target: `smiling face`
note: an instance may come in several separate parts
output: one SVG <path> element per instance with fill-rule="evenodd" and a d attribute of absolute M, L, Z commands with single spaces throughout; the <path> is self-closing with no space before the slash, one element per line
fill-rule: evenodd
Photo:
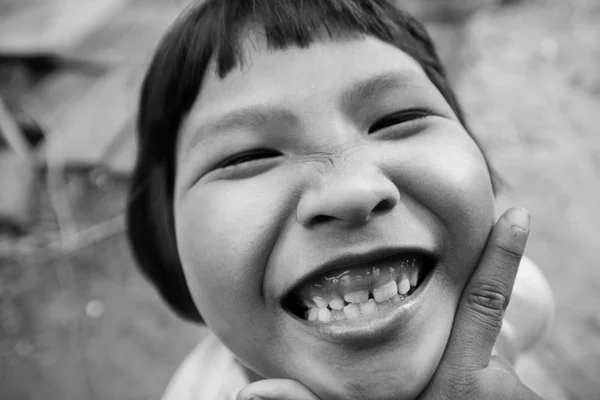
<path fill-rule="evenodd" d="M 298 380 L 322 398 L 413 398 L 431 378 L 445 347 L 460 294 L 479 257 L 493 221 L 493 196 L 489 173 L 480 150 L 456 118 L 446 101 L 414 60 L 401 51 L 372 37 L 339 41 L 319 40 L 306 49 L 292 47 L 284 51 L 269 51 L 260 37 L 245 46 L 248 62 L 222 80 L 210 72 L 179 134 L 174 206 L 178 249 L 191 294 L 208 327 L 219 336 L 245 367 L 265 378 L 285 377 Z M 402 290 L 402 277 L 417 269 L 420 276 L 403 296 L 380 288 Z M 364 291 L 382 304 L 351 305 Z M 320 300 L 337 300 L 319 312 Z"/>

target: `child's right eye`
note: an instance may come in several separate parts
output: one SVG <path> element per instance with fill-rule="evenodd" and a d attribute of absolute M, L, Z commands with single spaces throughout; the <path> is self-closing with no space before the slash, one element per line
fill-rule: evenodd
<path fill-rule="evenodd" d="M 220 163 L 215 167 L 215 170 L 219 169 L 223 169 L 249 163 L 254 161 L 276 157 L 283 155 L 279 152 L 274 150 L 266 149 L 255 149 L 251 150 L 237 154 L 226 159 Z"/>
<path fill-rule="evenodd" d="M 371 134 L 389 127 L 423 119 L 432 116 L 436 114 L 426 109 L 409 109 L 394 113 L 383 118 L 375 122 L 369 129 L 368 133 Z"/>

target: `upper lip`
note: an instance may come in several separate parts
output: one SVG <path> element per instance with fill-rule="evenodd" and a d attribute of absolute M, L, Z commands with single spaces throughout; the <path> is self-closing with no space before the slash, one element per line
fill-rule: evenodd
<path fill-rule="evenodd" d="M 298 279 L 286 292 L 283 298 L 285 298 L 303 283 L 315 277 L 331 271 L 375 263 L 394 256 L 399 256 L 403 254 L 418 253 L 424 254 L 429 257 L 436 258 L 433 251 L 419 247 L 384 247 L 371 250 L 367 252 L 345 254 L 339 257 L 333 258 L 316 267 L 309 273 Z"/>

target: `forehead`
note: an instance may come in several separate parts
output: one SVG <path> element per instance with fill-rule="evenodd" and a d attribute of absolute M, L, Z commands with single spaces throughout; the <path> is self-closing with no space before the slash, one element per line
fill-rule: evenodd
<path fill-rule="evenodd" d="M 305 112 L 307 105 L 323 102 L 332 104 L 352 98 L 374 96 L 373 91 L 393 87 L 425 96 L 430 95 L 442 97 L 416 61 L 398 48 L 370 36 L 364 36 L 334 40 L 317 40 L 307 48 L 292 46 L 284 50 L 272 50 L 267 47 L 266 40 L 259 34 L 254 33 L 247 36 L 241 47 L 243 52 L 243 63 L 224 78 L 218 76 L 214 65 L 208 69 L 199 94 L 192 108 L 184 120 L 179 143 L 189 148 L 190 142 L 211 129 L 197 129 L 209 125 L 213 127 L 237 112 L 259 105 L 265 108 L 275 107 L 291 110 L 290 114 Z"/>

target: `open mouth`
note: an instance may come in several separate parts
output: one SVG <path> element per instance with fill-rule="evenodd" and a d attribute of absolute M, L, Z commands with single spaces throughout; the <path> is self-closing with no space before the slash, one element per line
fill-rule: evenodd
<path fill-rule="evenodd" d="M 436 262 L 432 256 L 419 252 L 411 252 L 396 255 L 362 265 L 332 270 L 302 282 L 283 298 L 282 304 L 283 308 L 302 319 L 319 323 L 328 323 L 333 321 L 348 320 L 366 316 L 391 307 L 409 297 L 419 288 L 433 268 Z"/>

